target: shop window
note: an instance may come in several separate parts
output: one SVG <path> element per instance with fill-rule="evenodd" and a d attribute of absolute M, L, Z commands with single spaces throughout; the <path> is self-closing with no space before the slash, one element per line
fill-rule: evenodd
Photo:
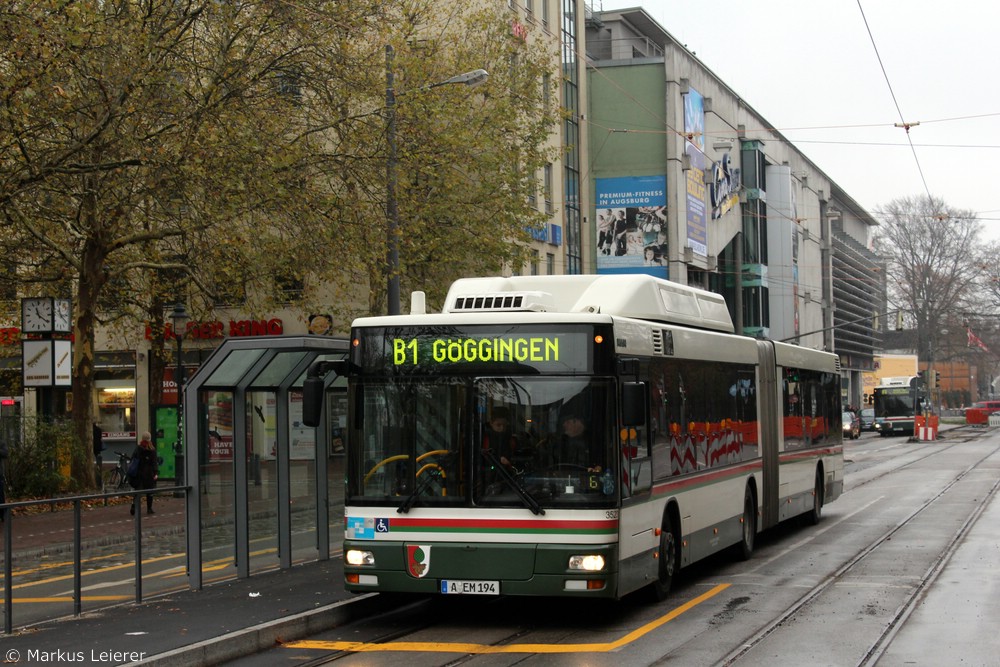
<path fill-rule="evenodd" d="M 553 192 L 553 165 L 550 163 L 544 166 L 543 185 L 545 212 L 552 215 L 554 209 L 552 200 Z"/>
<path fill-rule="evenodd" d="M 136 392 L 134 382 L 127 386 L 112 380 L 97 381 L 97 400 L 99 424 L 107 440 L 123 440 L 134 441 L 136 437 L 135 410 L 136 406 L 135 401 Z"/>
<path fill-rule="evenodd" d="M 301 299 L 304 291 L 304 281 L 299 277 L 288 274 L 275 276 L 275 285 L 278 297 L 286 303 L 292 303 Z"/>

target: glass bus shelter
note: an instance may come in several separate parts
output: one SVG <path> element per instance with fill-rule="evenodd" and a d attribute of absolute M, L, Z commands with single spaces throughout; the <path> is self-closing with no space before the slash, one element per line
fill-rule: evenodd
<path fill-rule="evenodd" d="M 348 349 L 348 339 L 317 336 L 290 336 L 229 339 L 224 342 L 185 384 L 182 407 L 183 459 L 184 482 L 191 487 L 186 504 L 189 584 L 199 590 L 206 579 L 246 578 L 260 571 L 290 568 L 294 562 L 329 559 L 331 526 L 342 527 L 343 514 L 330 509 L 342 505 L 344 443 L 340 434 L 346 426 L 346 379 L 329 376 L 327 405 L 320 427 L 308 428 L 302 422 L 302 384 L 312 362 L 344 359 Z"/>

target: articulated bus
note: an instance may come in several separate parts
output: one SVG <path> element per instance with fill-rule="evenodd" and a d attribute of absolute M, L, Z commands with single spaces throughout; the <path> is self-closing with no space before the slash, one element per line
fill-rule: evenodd
<path fill-rule="evenodd" d="M 926 390 L 919 376 L 886 377 L 874 390 L 875 430 L 883 437 L 893 435 L 914 435 L 915 416 L 920 414 L 926 395 Z"/>
<path fill-rule="evenodd" d="M 735 335 L 724 300 L 718 295 L 641 274 L 461 279 L 450 288 L 442 314 L 423 313 L 418 292 L 410 315 L 362 318 L 352 323 L 350 359 L 312 368 L 305 384 L 305 423 L 319 424 L 322 396 L 339 376 L 347 376 L 348 403 L 344 549 L 346 589 L 355 592 L 389 591 L 431 594 L 525 595 L 618 598 L 644 587 L 662 599 L 679 569 L 725 548 L 748 559 L 759 532 L 795 516 L 818 522 L 823 504 L 837 498 L 844 487 L 839 367 L 836 355 L 797 346 Z"/>

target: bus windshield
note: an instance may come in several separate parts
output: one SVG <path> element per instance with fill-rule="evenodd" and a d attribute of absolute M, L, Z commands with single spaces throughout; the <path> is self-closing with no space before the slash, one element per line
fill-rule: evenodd
<path fill-rule="evenodd" d="M 348 459 L 348 504 L 396 506 L 401 513 L 420 506 L 451 506 L 528 507 L 537 512 L 552 507 L 608 507 L 615 503 L 617 457 L 613 456 L 614 430 L 614 387 L 612 379 L 588 377 L 421 377 L 388 381 L 374 380 L 358 383 L 355 400 L 361 402 Z"/>
<path fill-rule="evenodd" d="M 915 413 L 914 408 L 914 391 L 908 387 L 894 387 L 886 388 L 878 387 L 874 393 L 874 407 L 876 417 L 886 418 L 897 417 L 913 417 Z"/>

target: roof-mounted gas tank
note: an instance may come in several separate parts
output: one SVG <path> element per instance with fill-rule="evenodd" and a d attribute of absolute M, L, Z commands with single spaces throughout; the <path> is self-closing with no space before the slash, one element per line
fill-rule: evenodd
<path fill-rule="evenodd" d="M 612 275 L 530 276 L 460 279 L 453 283 L 446 298 L 443 313 L 530 312 L 596 313 L 683 325 L 732 333 L 734 329 L 725 301 L 721 295 L 642 274 Z"/>

